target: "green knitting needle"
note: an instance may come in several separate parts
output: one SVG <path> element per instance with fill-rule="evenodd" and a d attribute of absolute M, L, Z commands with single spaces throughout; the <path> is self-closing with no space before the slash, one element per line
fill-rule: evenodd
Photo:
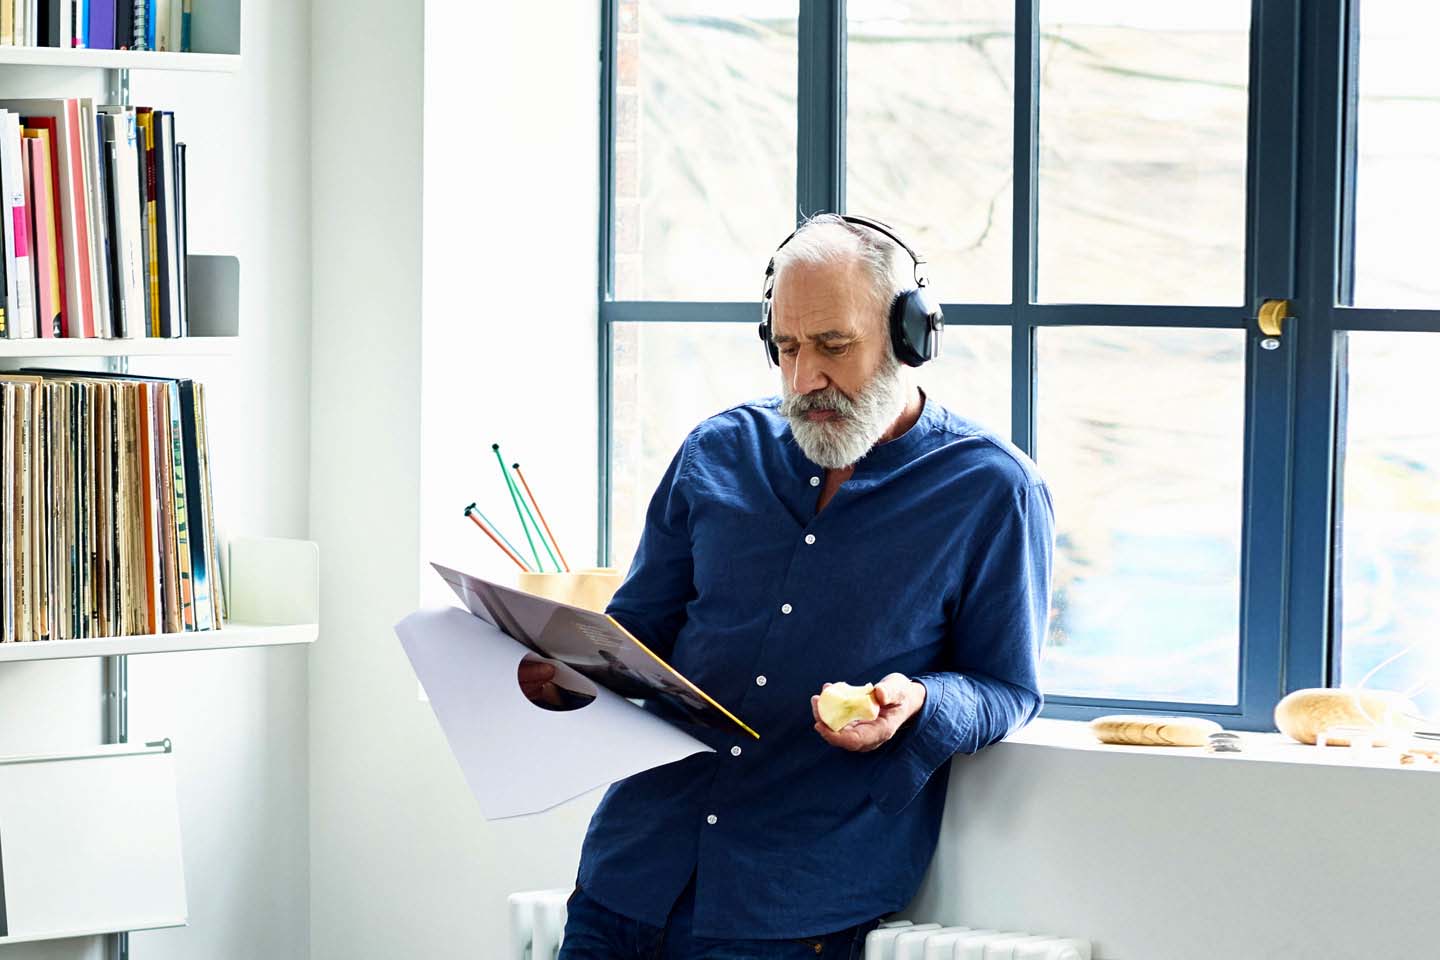
<path fill-rule="evenodd" d="M 496 457 L 515 509 L 535 561 L 536 569 L 543 572 L 543 565 L 540 560 L 529 531 L 514 484 L 509 475 L 500 452 L 498 443 L 493 443 L 492 450 Z"/>

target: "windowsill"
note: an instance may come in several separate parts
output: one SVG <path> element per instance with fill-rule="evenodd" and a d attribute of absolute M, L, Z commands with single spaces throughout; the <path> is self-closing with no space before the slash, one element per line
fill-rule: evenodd
<path fill-rule="evenodd" d="M 1401 772 L 1440 773 L 1440 765 L 1425 763 L 1399 764 L 1400 749 L 1387 748 L 1319 747 L 1301 744 L 1280 733 L 1239 732 L 1243 751 L 1239 753 L 1210 753 L 1203 747 L 1134 746 L 1101 743 L 1094 737 L 1087 722 L 1041 718 L 1006 739 L 1004 745 L 1066 749 L 1112 754 L 1190 759 L 1201 762 L 1253 762 L 1325 766 L 1366 767 Z M 1422 741 L 1417 745 L 1424 749 L 1440 749 L 1440 742 Z"/>

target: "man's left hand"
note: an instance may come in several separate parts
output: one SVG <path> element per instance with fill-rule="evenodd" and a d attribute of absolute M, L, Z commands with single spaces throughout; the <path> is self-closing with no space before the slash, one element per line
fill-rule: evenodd
<path fill-rule="evenodd" d="M 871 695 L 880 708 L 879 717 L 869 721 L 854 721 L 838 731 L 833 731 L 820 720 L 818 709 L 819 695 L 812 696 L 812 712 L 817 733 L 830 744 L 852 751 L 867 752 L 876 749 L 892 738 L 902 725 L 921 709 L 926 699 L 926 687 L 900 673 L 891 673 L 876 684 Z"/>

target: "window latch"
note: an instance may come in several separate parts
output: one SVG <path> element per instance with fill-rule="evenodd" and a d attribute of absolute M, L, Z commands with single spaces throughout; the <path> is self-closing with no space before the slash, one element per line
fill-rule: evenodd
<path fill-rule="evenodd" d="M 1260 344 L 1263 349 L 1274 350 L 1280 346 L 1279 338 L 1282 334 L 1284 321 L 1297 319 L 1290 315 L 1290 301 L 1282 299 L 1266 299 L 1260 306 L 1257 319 L 1259 328 L 1264 337 Z"/>

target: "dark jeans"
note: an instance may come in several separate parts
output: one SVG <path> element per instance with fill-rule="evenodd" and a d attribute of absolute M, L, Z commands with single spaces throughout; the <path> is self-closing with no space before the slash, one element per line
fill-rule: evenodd
<path fill-rule="evenodd" d="M 693 879 L 672 909 L 667 925 L 662 929 L 616 914 L 590 898 L 578 886 L 568 903 L 568 916 L 559 960 L 794 960 L 824 958 L 832 960 L 862 960 L 866 935 L 877 926 L 879 919 L 824 936 L 776 940 L 722 940 L 694 937 L 692 931 L 695 885 Z"/>

